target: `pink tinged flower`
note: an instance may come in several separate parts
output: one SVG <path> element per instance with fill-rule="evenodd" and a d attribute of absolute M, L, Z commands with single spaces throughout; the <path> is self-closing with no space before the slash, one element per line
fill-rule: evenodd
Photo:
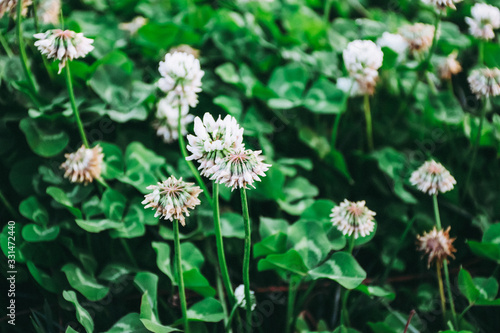
<path fill-rule="evenodd" d="M 199 186 L 194 186 L 194 183 L 188 183 L 183 181 L 182 178 L 176 179 L 173 175 L 166 180 L 155 185 L 148 186 L 147 189 L 153 191 L 150 193 L 145 195 L 145 199 L 141 203 L 145 205 L 145 209 L 152 207 L 155 211 L 155 217 L 159 216 L 164 219 L 172 221 L 175 219 L 179 221 L 183 227 L 185 224 L 185 217 L 189 215 L 189 210 L 194 208 L 201 203 L 198 197 L 202 191 Z"/>
<path fill-rule="evenodd" d="M 410 180 L 411 184 L 418 187 L 417 188 L 421 191 L 430 195 L 437 195 L 439 192 L 444 193 L 453 189 L 456 181 L 450 173 L 443 165 L 432 160 L 426 162 L 418 169 L 412 173 Z"/>
<path fill-rule="evenodd" d="M 353 235 L 356 240 L 359 236 L 364 237 L 369 235 L 374 229 L 375 224 L 373 220 L 376 213 L 368 209 L 365 205 L 365 201 L 352 202 L 345 199 L 341 204 L 333 208 L 330 215 L 332 223 L 345 235 L 349 236 Z"/>
<path fill-rule="evenodd" d="M 471 12 L 471 18 L 466 16 L 465 21 L 469 26 L 469 30 L 470 34 L 477 38 L 487 40 L 493 39 L 495 35 L 494 30 L 500 28 L 500 10 L 496 7 L 482 3 L 477 3 L 472 7 Z"/>
<path fill-rule="evenodd" d="M 260 181 L 260 176 L 264 177 L 266 171 L 272 166 L 269 164 L 263 163 L 264 157 L 260 155 L 262 151 L 256 151 L 240 149 L 235 151 L 230 151 L 228 155 L 213 167 L 211 168 L 210 172 L 212 175 L 210 179 L 233 189 L 231 190 L 245 188 L 249 185 L 255 188 L 253 184 L 256 181 Z"/>
<path fill-rule="evenodd" d="M 198 116 L 194 120 L 194 131 L 195 135 L 187 135 L 188 143 L 187 150 L 192 154 L 185 159 L 190 160 L 195 160 L 200 164 L 199 168 L 202 176 L 211 177 L 213 173 L 211 169 L 229 154 L 233 150 L 242 150 L 245 148 L 243 142 L 243 133 L 244 129 L 239 126 L 235 118 L 228 115 L 222 120 L 220 116 L 216 121 L 210 113 L 205 113 L 202 121 Z"/>
<path fill-rule="evenodd" d="M 462 68 L 461 64 L 457 61 L 457 57 L 458 53 L 457 52 L 453 52 L 440 63 L 438 67 L 439 75 L 441 79 L 446 80 L 450 80 L 452 76 L 457 74 L 461 72 Z"/>
<path fill-rule="evenodd" d="M 375 89 L 376 83 L 378 79 L 378 69 L 382 66 L 383 58 L 383 53 L 380 47 L 373 42 L 368 40 L 356 40 L 348 44 L 347 48 L 343 52 L 343 58 L 345 66 L 351 77 L 356 80 L 360 91 L 364 94 L 373 94 Z"/>
<path fill-rule="evenodd" d="M 478 99 L 482 97 L 487 97 L 500 95 L 500 69 L 496 68 L 481 68 L 472 71 L 468 78 L 468 80 L 471 90 L 476 96 Z"/>
<path fill-rule="evenodd" d="M 399 31 L 399 34 L 406 40 L 409 45 L 410 50 L 417 53 L 426 52 L 432 45 L 433 40 L 434 36 L 435 26 L 421 23 L 415 23 L 417 24 L 403 26 Z"/>
<path fill-rule="evenodd" d="M 455 3 L 461 2 L 461 0 L 422 0 L 423 2 L 434 6 L 438 9 L 440 10 L 444 10 L 449 7 L 449 8 L 456 9 Z"/>
<path fill-rule="evenodd" d="M 183 52 L 175 52 L 173 53 L 167 53 L 164 61 L 159 62 L 159 71 L 162 77 L 158 82 L 158 87 L 167 94 L 169 98 L 173 99 L 175 98 L 179 100 L 181 104 L 185 104 L 195 108 L 198 102 L 198 98 L 197 94 L 202 91 L 201 87 L 202 83 L 201 80 L 204 75 L 204 71 L 201 70 L 200 62 L 191 54 Z"/>
<path fill-rule="evenodd" d="M 56 25 L 59 23 L 59 19 L 61 8 L 61 0 L 43 0 L 39 2 L 37 13 L 38 17 L 41 23 L 46 24 L 51 24 Z"/>
<path fill-rule="evenodd" d="M 452 243 L 457 239 L 449 237 L 450 226 L 445 230 L 437 230 L 435 226 L 431 231 L 420 236 L 419 234 L 417 237 L 417 242 L 418 250 L 423 252 L 428 255 L 428 267 L 429 269 L 431 264 L 434 260 L 440 266 L 446 258 L 450 257 L 455 258 L 453 254 L 456 250 Z"/>
<path fill-rule="evenodd" d="M 84 37 L 83 33 L 79 33 L 69 30 L 53 29 L 43 33 L 34 34 L 34 36 L 37 40 L 34 45 L 38 48 L 42 55 L 46 55 L 47 59 L 56 59 L 60 61 L 58 75 L 66 64 L 66 61 L 84 57 L 95 48 L 92 46 L 93 40 L 88 38 Z"/>
<path fill-rule="evenodd" d="M 86 148 L 83 144 L 76 152 L 69 154 L 65 154 L 66 160 L 60 167 L 65 170 L 64 177 L 69 179 L 72 183 L 83 183 L 86 185 L 95 179 L 100 177 L 103 158 L 102 149 L 99 145 L 92 148 Z"/>
<path fill-rule="evenodd" d="M 7 13 L 8 13 L 13 17 L 15 18 L 17 13 L 17 8 L 18 0 L 0 0 L 0 18 L 1 18 Z M 22 5 L 21 12 L 22 16 L 26 16 L 28 9 L 28 7 L 32 4 L 32 0 L 22 0 Z"/>

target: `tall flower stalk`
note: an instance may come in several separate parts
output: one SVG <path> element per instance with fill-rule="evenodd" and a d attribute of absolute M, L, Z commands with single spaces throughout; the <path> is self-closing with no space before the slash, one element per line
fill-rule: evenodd
<path fill-rule="evenodd" d="M 69 62 L 65 67 L 65 74 L 67 89 L 69 94 L 70 100 L 71 105 L 73 112 L 82 141 L 85 147 L 89 149 L 89 144 L 85 132 L 83 125 L 76 102 L 74 92 L 71 73 Z"/>
<path fill-rule="evenodd" d="M 247 196 L 245 187 L 240 188 L 242 209 L 242 213 L 244 222 L 245 238 L 244 248 L 243 269 L 243 276 L 244 292 L 246 303 L 245 302 L 246 314 L 246 321 L 247 325 L 251 325 L 252 319 L 252 305 L 250 301 L 251 297 L 250 288 L 250 276 L 249 272 L 250 268 L 251 248 L 251 224 L 249 214 Z"/>
<path fill-rule="evenodd" d="M 372 121 L 370 106 L 369 95 L 367 94 L 365 95 L 364 96 L 364 100 L 363 107 L 365 116 L 366 126 L 366 132 L 368 144 L 368 147 L 370 152 L 374 150 L 373 136 Z"/>
<path fill-rule="evenodd" d="M 23 0 L 19 0 L 17 3 L 16 31 L 18 39 L 19 49 L 22 66 L 32 94 L 34 94 L 32 98 L 35 104 L 39 104 L 36 97 L 38 93 L 33 76 L 29 68 L 28 63 L 23 36 L 22 28 L 22 24 L 23 14 L 22 16 L 23 8 Z"/>
<path fill-rule="evenodd" d="M 178 284 L 179 294 L 181 306 L 182 317 L 184 325 L 184 332 L 189 333 L 189 324 L 187 316 L 187 305 L 183 275 L 182 264 L 182 259 L 180 243 L 179 230 L 179 220 L 175 219 L 173 222 L 174 242 L 174 247 L 176 259 L 176 266 L 178 274 Z"/>

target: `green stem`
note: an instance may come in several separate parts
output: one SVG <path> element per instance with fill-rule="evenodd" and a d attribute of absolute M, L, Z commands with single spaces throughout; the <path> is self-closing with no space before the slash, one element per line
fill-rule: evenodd
<path fill-rule="evenodd" d="M 238 306 L 239 308 L 238 304 L 235 304 L 233 307 L 229 317 L 228 321 L 226 325 L 226 332 L 230 332 L 231 331 L 231 327 L 234 316 L 237 312 Z"/>
<path fill-rule="evenodd" d="M 182 316 L 184 324 L 184 332 L 189 333 L 189 328 L 187 314 L 187 306 L 182 268 L 180 240 L 179 237 L 179 222 L 176 218 L 173 222 L 174 239 L 174 243 L 176 262 L 177 269 L 178 275 L 178 286 L 180 299 Z"/>
<path fill-rule="evenodd" d="M 120 238 L 120 241 L 126 252 L 134 267 L 138 268 L 138 266 L 137 262 L 134 257 L 132 252 L 125 239 L 124 238 Z"/>
<path fill-rule="evenodd" d="M 472 173 L 475 163 L 479 146 L 482 130 L 483 127 L 486 114 L 486 109 L 487 99 L 483 99 L 483 104 L 480 117 L 480 121 L 477 133 L 474 141 L 473 152 L 473 153 L 470 166 L 465 183 L 464 188 L 464 196 L 467 192 L 467 191 Z"/>
<path fill-rule="evenodd" d="M 336 116 L 334 124 L 332 131 L 331 144 L 332 149 L 335 149 L 339 126 L 342 114 L 346 112 L 348 100 L 350 96 L 352 88 L 353 88 L 354 84 L 354 80 L 353 80 L 348 91 L 345 95 L 344 99 L 342 103 L 342 107 L 341 112 L 339 112 Z"/>
<path fill-rule="evenodd" d="M 479 54 L 478 55 L 479 59 L 478 60 L 480 65 L 484 65 L 484 42 L 481 40 L 479 40 L 478 51 Z"/>
<path fill-rule="evenodd" d="M 300 279 L 296 284 L 294 281 L 295 276 L 291 276 L 290 279 L 289 287 L 288 300 L 287 312 L 286 321 L 286 333 L 290 333 L 293 332 L 294 319 L 294 306 L 297 294 L 297 291 L 300 285 L 301 281 Z"/>
<path fill-rule="evenodd" d="M 228 296 L 229 300 L 230 307 L 233 307 L 235 303 L 235 298 L 233 290 L 228 271 L 225 255 L 223 242 L 223 238 L 221 228 L 220 216 L 219 201 L 219 184 L 214 181 L 213 184 L 213 211 L 214 227 L 218 259 L 222 276 L 222 280 Z"/>
<path fill-rule="evenodd" d="M 371 112 L 370 108 L 369 95 L 365 93 L 364 98 L 364 110 L 366 122 L 366 131 L 368 143 L 369 150 L 370 152 L 374 150 L 373 137 L 372 123 Z"/>
<path fill-rule="evenodd" d="M 454 323 L 456 329 L 458 329 L 458 324 L 453 297 L 452 296 L 451 286 L 448 268 L 447 260 L 443 260 L 443 269 L 445 277 L 445 282 L 449 301 Z M 437 230 L 441 230 L 442 228 L 438 205 L 437 194 L 433 195 L 433 203 L 434 211 L 436 222 Z"/>
<path fill-rule="evenodd" d="M 342 310 L 340 319 L 341 321 L 341 325 L 345 325 L 350 326 L 349 313 L 348 315 L 347 303 L 350 290 L 346 289 L 344 291 L 343 289 L 342 304 Z M 349 239 L 348 250 L 347 248 L 348 253 L 352 255 L 353 249 L 354 249 L 355 239 L 354 232 Z"/>
<path fill-rule="evenodd" d="M 426 80 L 431 89 L 431 92 L 434 96 L 437 95 L 438 92 L 436 87 L 430 75 L 430 72 L 427 71 L 425 72 Z"/>
<path fill-rule="evenodd" d="M 9 45 L 2 32 L 0 30 L 0 43 L 4 49 L 8 57 L 11 58 L 13 57 L 13 53 Z"/>
<path fill-rule="evenodd" d="M 325 23 L 329 23 L 331 9 L 332 1 L 334 0 L 325 0 L 324 11 L 324 16 L 323 18 Z"/>
<path fill-rule="evenodd" d="M 39 25 L 37 11 L 37 5 L 38 5 L 36 0 L 32 0 L 32 4 L 33 12 L 34 22 L 35 32 L 38 33 L 39 31 Z"/>
<path fill-rule="evenodd" d="M 70 62 L 67 62 L 65 68 L 66 78 L 66 82 L 69 95 L 70 99 L 71 106 L 75 117 L 80 135 L 83 143 L 86 148 L 90 147 L 86 136 L 82 122 L 80 116 L 75 99 L 74 93 L 71 73 L 70 68 Z"/>
<path fill-rule="evenodd" d="M 0 199 L 4 205 L 11 215 L 12 218 L 19 218 L 19 215 L 16 210 L 14 210 L 12 206 L 7 199 L 3 194 L 1 190 L 0 191 Z"/>
<path fill-rule="evenodd" d="M 198 184 L 201 188 L 209 204 L 213 207 L 214 203 L 205 184 L 202 179 L 198 171 L 190 160 L 187 160 L 188 155 L 184 138 L 182 131 L 181 123 L 182 119 L 182 107 L 180 97 L 179 99 L 179 104 L 178 109 L 179 107 L 178 128 L 178 136 L 180 149 L 183 157 L 189 168 L 191 172 L 195 178 Z"/>
<path fill-rule="evenodd" d="M 244 289 L 246 309 L 246 321 L 247 325 L 250 329 L 250 333 L 252 331 L 251 326 L 252 311 L 251 306 L 252 306 L 250 290 L 250 279 L 249 270 L 250 266 L 251 244 L 251 225 L 249 215 L 248 206 L 248 202 L 245 188 L 241 188 L 240 190 L 243 218 L 244 220 L 245 236 L 244 257 L 243 262 L 243 275 Z"/>
<path fill-rule="evenodd" d="M 404 242 L 407 235 L 411 229 L 416 219 L 412 218 L 408 223 L 403 233 L 400 238 L 400 240 L 396 248 L 392 253 L 392 255 L 388 265 L 387 266 L 382 277 L 382 281 L 386 281 L 387 278 L 391 270 L 395 260 Z"/>
<path fill-rule="evenodd" d="M 462 320 L 463 317 L 466 313 L 467 312 L 474 306 L 474 303 L 470 303 L 461 313 L 462 314 L 460 314 L 458 319 L 461 320 Z"/>
<path fill-rule="evenodd" d="M 441 306 L 443 317 L 444 318 L 445 318 L 446 308 L 446 300 L 444 292 L 443 282 L 441 270 L 441 264 L 438 262 L 436 265 L 436 270 L 438 279 L 439 293 L 441 302 Z"/>
<path fill-rule="evenodd" d="M 35 97 L 37 95 L 37 91 L 34 79 L 30 70 L 28 66 L 28 62 L 22 33 L 22 5 L 23 1 L 18 1 L 17 6 L 16 30 L 18 39 L 19 49 L 21 59 L 22 67 L 31 90 Z M 38 101 L 33 97 L 35 103 L 38 107 L 39 105 Z"/>

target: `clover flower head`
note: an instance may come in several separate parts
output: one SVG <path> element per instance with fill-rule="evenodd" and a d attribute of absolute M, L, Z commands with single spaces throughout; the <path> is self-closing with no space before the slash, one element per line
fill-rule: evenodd
<path fill-rule="evenodd" d="M 220 160 L 209 172 L 213 175 L 209 178 L 220 184 L 224 184 L 232 189 L 231 190 L 245 188 L 249 185 L 255 188 L 254 181 L 260 181 L 259 176 L 265 177 L 265 172 L 272 166 L 269 164 L 263 163 L 264 157 L 260 155 L 262 151 L 245 150 L 242 148 L 238 150 L 231 150 L 225 158 Z"/>
<path fill-rule="evenodd" d="M 435 6 L 436 8 L 440 10 L 444 10 L 448 8 L 456 9 L 455 3 L 461 2 L 461 0 L 422 0 L 422 2 Z"/>
<path fill-rule="evenodd" d="M 373 94 L 375 89 L 376 83 L 378 79 L 378 69 L 382 66 L 383 58 L 383 53 L 380 47 L 373 42 L 368 40 L 356 40 L 349 43 L 343 53 L 343 58 L 345 66 L 350 76 L 356 80 L 363 94 Z"/>
<path fill-rule="evenodd" d="M 398 54 L 400 58 L 404 57 L 409 47 L 408 42 L 399 34 L 395 34 L 387 32 L 384 32 L 381 37 L 378 38 L 376 42 L 379 47 L 386 47 L 392 50 Z"/>
<path fill-rule="evenodd" d="M 38 5 L 37 14 L 39 19 L 41 23 L 46 24 L 51 24 L 56 25 L 59 23 L 59 19 L 61 8 L 61 0 L 41 0 Z"/>
<path fill-rule="evenodd" d="M 11 16 L 15 18 L 17 13 L 17 8 L 18 0 L 0 0 L 0 18 L 1 18 L 6 14 L 4 13 L 9 13 Z M 21 12 L 22 16 L 26 16 L 28 8 L 32 3 L 32 1 L 30 0 L 22 0 L 22 5 Z"/>
<path fill-rule="evenodd" d="M 188 183 L 183 181 L 182 178 L 176 179 L 173 175 L 166 180 L 155 185 L 148 186 L 147 189 L 153 191 L 145 195 L 145 199 L 141 203 L 145 205 L 146 209 L 151 207 L 155 211 L 155 217 L 159 216 L 164 219 L 172 221 L 175 219 L 179 221 L 183 227 L 185 224 L 185 216 L 189 216 L 189 209 L 193 209 L 202 202 L 197 198 L 202 191 L 199 186 L 194 186 L 194 183 Z"/>
<path fill-rule="evenodd" d="M 156 114 L 156 118 L 153 123 L 153 127 L 156 129 L 158 137 L 162 137 L 165 143 L 171 143 L 178 140 L 178 129 L 179 109 L 179 105 L 172 104 L 167 98 L 163 98 L 158 102 Z M 181 133 L 184 137 L 187 133 L 186 126 L 194 120 L 194 116 L 188 113 L 189 109 L 189 105 L 180 105 L 181 109 Z"/>
<path fill-rule="evenodd" d="M 431 231 L 420 236 L 420 235 L 417 236 L 417 240 L 418 250 L 423 252 L 428 255 L 428 269 L 434 260 L 440 266 L 446 258 L 450 257 L 455 258 L 453 254 L 456 250 L 452 244 L 456 239 L 449 236 L 450 226 L 445 230 L 437 230 L 435 226 Z"/>
<path fill-rule="evenodd" d="M 337 88 L 341 90 L 345 93 L 349 93 L 349 96 L 352 97 L 360 96 L 364 95 L 364 94 L 357 81 L 354 79 L 350 77 L 342 77 L 337 79 L 337 83 L 336 84 Z"/>
<path fill-rule="evenodd" d="M 174 96 L 179 99 L 182 104 L 186 104 L 192 107 L 196 106 L 198 102 L 198 98 L 197 94 L 202 91 L 201 87 L 202 83 L 201 80 L 204 74 L 201 68 L 199 60 L 192 55 L 184 52 L 175 52 L 173 53 L 167 53 L 164 61 L 159 62 L 159 71 L 162 77 L 158 82 L 159 88 L 166 93 Z"/>
<path fill-rule="evenodd" d="M 369 235 L 374 229 L 375 224 L 373 220 L 376 213 L 368 209 L 365 205 L 365 201 L 352 202 L 345 199 L 341 204 L 333 208 L 330 215 L 332 223 L 345 235 L 351 236 L 353 233 L 356 240 L 359 236 L 364 237 Z"/>
<path fill-rule="evenodd" d="M 93 148 L 86 148 L 83 144 L 75 153 L 65 154 L 66 161 L 60 167 L 65 170 L 64 177 L 69 179 L 73 183 L 83 183 L 86 185 L 95 179 L 100 177 L 103 158 L 102 148 L 98 145 Z"/>
<path fill-rule="evenodd" d="M 132 36 L 136 34 L 140 28 L 147 24 L 148 20 L 148 19 L 141 16 L 136 16 L 129 22 L 124 22 L 119 24 L 119 29 L 127 32 Z"/>
<path fill-rule="evenodd" d="M 235 289 L 234 293 L 237 303 L 239 307 L 244 308 L 246 307 L 246 302 L 244 289 L 244 285 L 240 285 Z M 250 291 L 250 296 L 252 305 L 251 306 L 251 310 L 254 311 L 257 305 L 256 302 L 255 292 L 251 290 Z"/>
<path fill-rule="evenodd" d="M 417 24 L 403 26 L 399 30 L 399 34 L 406 40 L 409 45 L 410 51 L 418 53 L 424 52 L 428 50 L 431 46 L 433 41 L 435 28 L 433 25 L 431 25 L 420 23 L 415 23 Z"/>
<path fill-rule="evenodd" d="M 197 59 L 199 59 L 200 55 L 200 50 L 194 48 L 186 44 L 181 44 L 171 48 L 169 51 L 169 53 L 181 52 L 192 55 L 193 56 Z"/>
<path fill-rule="evenodd" d="M 38 33 L 33 36 L 38 40 L 33 44 L 38 48 L 42 55 L 46 55 L 48 59 L 54 58 L 60 60 L 58 74 L 66 64 L 67 61 L 86 56 L 90 52 L 95 48 L 92 46 L 93 40 L 88 38 L 84 37 L 83 33 L 77 33 L 70 30 L 52 29 L 54 30 L 49 30 L 43 33 Z"/>
<path fill-rule="evenodd" d="M 195 135 L 187 135 L 188 142 L 187 149 L 192 154 L 185 159 L 190 160 L 195 160 L 200 163 L 199 170 L 201 170 L 201 175 L 208 177 L 212 176 L 211 169 L 230 153 L 231 150 L 235 150 L 244 149 L 243 138 L 243 133 L 244 129 L 239 126 L 235 118 L 228 115 L 222 120 L 220 116 L 216 121 L 210 113 L 205 113 L 203 117 L 203 122 L 198 116 L 194 120 L 194 129 Z"/>
<path fill-rule="evenodd" d="M 466 17 L 465 20 L 469 26 L 469 30 L 470 34 L 477 38 L 487 40 L 493 39 L 495 35 L 493 30 L 500 28 L 500 11 L 497 7 L 482 3 L 477 3 L 472 7 L 471 12 L 472 17 Z"/>
<path fill-rule="evenodd" d="M 456 182 L 455 178 L 450 173 L 443 165 L 432 160 L 426 162 L 411 174 L 410 180 L 411 184 L 418 187 L 417 188 L 421 191 L 430 195 L 437 195 L 439 192 L 444 193 L 453 189 Z"/>
<path fill-rule="evenodd" d="M 457 74 L 461 72 L 462 68 L 461 64 L 457 61 L 457 57 L 458 53 L 457 52 L 453 52 L 444 59 L 438 66 L 438 70 L 440 78 L 444 80 L 450 80 L 452 76 Z"/>
<path fill-rule="evenodd" d="M 479 68 L 481 69 L 476 69 L 471 72 L 468 78 L 468 80 L 471 90 L 476 96 L 478 99 L 482 97 L 487 97 L 500 95 L 500 69 L 496 68 Z"/>

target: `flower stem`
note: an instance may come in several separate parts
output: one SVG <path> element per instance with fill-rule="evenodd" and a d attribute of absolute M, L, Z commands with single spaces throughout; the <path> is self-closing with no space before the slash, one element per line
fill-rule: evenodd
<path fill-rule="evenodd" d="M 34 79 L 30 70 L 28 66 L 28 62 L 22 33 L 22 9 L 23 1 L 18 1 L 17 4 L 16 33 L 17 32 L 20 56 L 23 69 L 24 72 L 29 85 L 29 87 L 34 95 L 35 96 L 37 95 L 37 91 Z M 34 102 L 38 107 L 38 101 L 35 102 L 36 98 L 33 97 Z"/>
<path fill-rule="evenodd" d="M 7 41 L 4 36 L 2 32 L 0 30 L 0 43 L 4 49 L 8 57 L 11 58 L 13 57 L 13 53 L 10 47 L 9 46 Z"/>
<path fill-rule="evenodd" d="M 252 304 L 251 300 L 250 287 L 250 279 L 249 270 L 250 266 L 251 244 L 251 225 L 249 216 L 247 196 L 245 187 L 240 189 L 243 218 L 244 219 L 245 237 L 244 255 L 243 264 L 243 275 L 244 289 L 246 309 L 246 319 L 247 327 L 250 327 L 250 331 L 251 333 Z"/>
<path fill-rule="evenodd" d="M 369 95 L 365 93 L 364 98 L 364 110 L 366 122 L 366 131 L 368 143 L 369 150 L 370 152 L 374 150 L 373 138 L 372 123 L 371 112 L 370 108 Z"/>
<path fill-rule="evenodd" d="M 214 181 L 213 184 L 213 208 L 214 228 L 216 240 L 217 251 L 218 259 L 222 276 L 222 280 L 228 296 L 229 300 L 230 308 L 234 307 L 235 298 L 230 279 L 229 275 L 224 251 L 223 238 L 221 228 L 220 216 L 219 201 L 219 184 Z"/>
<path fill-rule="evenodd" d="M 137 262 L 134 257 L 132 252 L 125 239 L 124 238 L 120 238 L 120 241 L 125 250 L 125 251 L 127 254 L 134 267 L 138 268 L 138 266 Z"/>
<path fill-rule="evenodd" d="M 86 148 L 89 148 L 89 145 L 79 113 L 75 99 L 74 93 L 71 73 L 70 68 L 70 62 L 67 62 L 65 68 L 66 78 L 66 82 L 69 95 L 70 99 L 71 106 L 75 117 L 81 138 L 83 143 Z"/>
<path fill-rule="evenodd" d="M 179 235 L 179 222 L 176 218 L 173 222 L 174 239 L 174 243 L 176 262 L 177 269 L 178 275 L 178 285 L 182 316 L 184 324 L 184 332 L 189 333 L 189 328 L 187 314 L 187 304 L 186 300 L 184 283 L 182 267 L 181 257 L 181 251 Z"/>
<path fill-rule="evenodd" d="M 484 65 L 484 42 L 481 40 L 479 40 L 478 51 L 478 61 L 480 65 Z"/>
<path fill-rule="evenodd" d="M 0 190 L 0 200 L 4 205 L 8 211 L 10 213 L 12 218 L 19 218 L 19 215 L 16 210 L 14 210 L 12 206 L 7 199 Z"/>
<path fill-rule="evenodd" d="M 486 109 L 487 99 L 483 99 L 483 104 L 481 112 L 479 125 L 475 139 L 473 149 L 473 153 L 470 166 L 464 187 L 464 196 L 467 192 L 467 191 L 472 173 L 472 171 L 474 167 L 480 142 L 481 135 L 486 113 Z"/>
<path fill-rule="evenodd" d="M 342 114 L 346 112 L 348 100 L 350 96 L 351 92 L 352 89 L 354 85 L 354 81 L 353 81 L 350 86 L 350 87 L 348 91 L 345 95 L 344 99 L 342 103 L 342 109 L 336 116 L 334 124 L 332 131 L 331 142 L 331 149 L 335 149 L 337 138 L 338 131 L 341 118 Z"/>
<path fill-rule="evenodd" d="M 441 270 L 441 265 L 439 262 L 436 264 L 436 268 L 438 280 L 439 291 L 441 303 L 441 306 L 443 317 L 444 318 L 446 311 L 446 301 L 444 291 L 442 275 Z"/>
<path fill-rule="evenodd" d="M 295 283 L 294 280 L 297 277 L 291 276 L 290 279 L 289 287 L 288 300 L 287 312 L 286 321 L 286 333 L 290 333 L 293 332 L 294 316 L 294 306 L 298 289 L 301 282 L 301 280 L 300 280 Z"/>
<path fill-rule="evenodd" d="M 448 298 L 450 304 L 450 308 L 452 312 L 453 319 L 455 327 L 456 328 L 458 329 L 457 321 L 457 317 L 455 309 L 454 302 L 452 295 L 451 286 L 448 268 L 447 260 L 443 260 L 443 269 L 445 277 L 445 282 L 447 290 Z M 441 221 L 439 211 L 437 196 L 437 194 L 436 194 L 434 195 L 433 196 L 433 204 L 436 222 L 437 229 L 440 230 L 442 229 Z"/>
<path fill-rule="evenodd" d="M 332 2 L 334 0 L 325 0 L 324 9 L 324 16 L 323 18 L 325 23 L 328 24 L 330 19 L 330 15 Z"/>
<path fill-rule="evenodd" d="M 341 322 L 341 325 L 345 325 L 350 326 L 349 313 L 348 315 L 347 304 L 348 298 L 350 291 L 351 290 L 345 289 L 343 290 L 342 303 L 342 310 L 340 318 Z M 353 250 L 355 242 L 355 239 L 354 232 L 349 239 L 349 242 L 347 252 L 352 255 Z"/>
<path fill-rule="evenodd" d="M 208 190 L 199 173 L 191 161 L 187 160 L 188 155 L 184 138 L 182 131 L 181 123 L 182 119 L 182 105 L 179 97 L 179 103 L 178 110 L 179 108 L 178 125 L 178 137 L 180 149 L 184 159 L 196 180 L 198 184 L 201 188 L 207 200 L 212 207 L 214 204 Z"/>

